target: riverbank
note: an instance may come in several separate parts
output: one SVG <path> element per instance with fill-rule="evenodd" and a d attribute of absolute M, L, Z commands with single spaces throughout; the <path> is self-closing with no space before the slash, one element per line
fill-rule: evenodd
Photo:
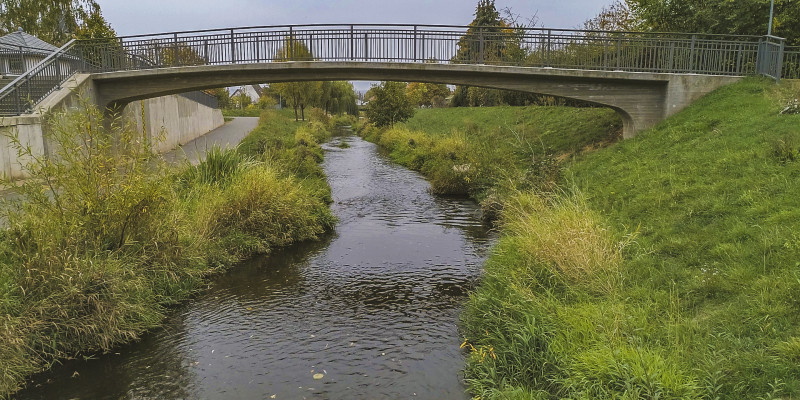
<path fill-rule="evenodd" d="M 470 358 L 465 373 L 471 392 L 482 399 L 501 398 L 790 398 L 800 393 L 800 337 L 797 301 L 800 291 L 798 231 L 800 227 L 798 196 L 800 115 L 779 114 L 800 92 L 798 83 L 748 79 L 710 94 L 682 112 L 636 138 L 562 158 L 556 185 L 518 184 L 529 175 L 507 162 L 497 170 L 479 168 L 462 180 L 502 182 L 484 192 L 484 202 L 493 195 L 501 196 L 501 239 L 487 263 L 485 275 L 461 319 Z M 387 138 L 365 129 L 399 161 L 422 170 L 436 180 L 436 168 L 422 169 L 430 159 L 451 160 L 453 172 L 471 171 L 474 160 L 432 150 L 469 143 L 441 136 L 441 127 L 429 133 L 390 133 Z M 502 147 L 500 140 L 470 146 Z M 483 136 L 459 134 L 479 142 Z M 466 185 L 465 193 L 482 193 Z"/>
<path fill-rule="evenodd" d="M 313 239 L 333 226 L 334 219 L 327 206 L 331 194 L 318 163 L 322 153 L 318 144 L 332 132 L 326 120 L 295 124 L 286 113 L 268 111 L 262 114 L 259 127 L 252 133 L 260 139 L 245 151 L 212 149 L 202 163 L 173 168 L 150 151 L 153 144 L 140 140 L 140 134 L 122 125 L 104 126 L 101 112 L 89 107 L 82 112 L 54 116 L 50 126 L 56 146 L 55 157 L 30 163 L 33 178 L 16 184 L 22 199 L 3 206 L 9 228 L 0 234 L 0 305 L 5 319 L 0 331 L 0 398 L 16 391 L 28 375 L 46 368 L 57 360 L 106 351 L 121 343 L 135 340 L 141 333 L 159 325 L 170 305 L 185 299 L 204 285 L 205 279 L 244 258 L 296 242 Z"/>

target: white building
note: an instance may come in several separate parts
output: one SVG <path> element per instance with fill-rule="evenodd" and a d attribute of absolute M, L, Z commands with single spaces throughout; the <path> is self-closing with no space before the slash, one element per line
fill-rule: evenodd
<path fill-rule="evenodd" d="M 232 98 L 243 94 L 247 95 L 251 99 L 254 104 L 258 102 L 263 92 L 263 88 L 259 85 L 246 85 L 240 87 L 233 92 L 231 96 Z"/>
<path fill-rule="evenodd" d="M 45 58 L 58 50 L 58 48 L 36 37 L 26 33 L 21 30 L 0 37 L 0 76 L 5 77 L 15 77 L 22 74 L 31 69 Z"/>

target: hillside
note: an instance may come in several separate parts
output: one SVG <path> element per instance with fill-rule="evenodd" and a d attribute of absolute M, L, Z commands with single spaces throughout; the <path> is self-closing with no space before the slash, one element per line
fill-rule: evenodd
<path fill-rule="evenodd" d="M 510 197 L 503 212 L 503 236 L 486 266 L 486 276 L 464 313 L 465 345 L 473 349 L 466 375 L 473 393 L 483 398 L 730 398 L 793 398 L 800 394 L 800 143 L 800 115 L 779 115 L 789 99 L 800 97 L 800 84 L 788 82 L 778 85 L 768 80 L 748 79 L 710 94 L 684 111 L 636 137 L 593 152 L 583 153 L 566 165 L 560 196 L 523 192 Z"/>

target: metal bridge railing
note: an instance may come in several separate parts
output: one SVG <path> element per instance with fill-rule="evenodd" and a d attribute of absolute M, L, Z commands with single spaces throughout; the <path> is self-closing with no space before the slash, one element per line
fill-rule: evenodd
<path fill-rule="evenodd" d="M 179 96 L 180 96 L 196 102 L 200 104 L 204 105 L 210 108 L 219 108 L 219 102 L 218 98 L 203 91 L 192 91 L 194 92 L 180 93 Z"/>
<path fill-rule="evenodd" d="M 535 29 L 433 25 L 324 25 L 316 24 L 239 28 L 129 36 L 120 38 L 72 42 L 0 91 L 0 115 L 12 115 L 27 111 L 74 72 L 106 72 L 183 66 L 296 61 L 353 61 L 504 65 L 639 72 L 682 73 L 717 75 L 743 75 L 764 74 L 777 79 L 781 77 L 798 77 L 798 48 L 784 48 L 783 39 L 774 37 L 663 33 L 616 32 L 539 28 Z"/>
<path fill-rule="evenodd" d="M 48 95 L 59 88 L 66 80 L 78 72 L 88 69 L 80 53 L 79 48 L 75 45 L 76 41 L 72 40 L 57 51 L 45 58 L 31 69 L 21 75 L 0 90 L 0 115 L 6 116 L 23 114 L 33 111 L 34 107 Z"/>
<path fill-rule="evenodd" d="M 800 46 L 792 47 L 788 46 L 784 48 L 783 64 L 782 73 L 782 77 L 786 79 L 800 79 Z"/>
<path fill-rule="evenodd" d="M 107 54 L 97 71 L 158 67 L 311 60 L 320 61 L 424 62 L 464 64 L 484 64 L 652 72 L 691 73 L 722 75 L 744 75 L 756 73 L 760 36 L 734 36 L 594 31 L 551 29 L 516 29 L 512 28 L 403 25 L 374 26 L 370 25 L 306 25 L 231 29 L 220 31 L 181 32 L 120 38 L 118 43 L 80 43 L 90 52 Z"/>

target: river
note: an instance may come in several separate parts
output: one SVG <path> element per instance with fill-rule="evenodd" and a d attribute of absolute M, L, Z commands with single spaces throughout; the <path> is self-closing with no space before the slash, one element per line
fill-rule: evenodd
<path fill-rule="evenodd" d="M 353 136 L 340 136 L 326 144 L 324 167 L 333 192 L 333 210 L 340 220 L 334 232 L 317 242 L 297 245 L 267 256 L 253 259 L 212 280 L 209 288 L 187 303 L 175 308 L 162 327 L 144 336 L 142 340 L 93 359 L 68 361 L 32 379 L 28 388 L 17 395 L 22 399 L 467 399 L 460 376 L 464 363 L 456 321 L 470 290 L 475 286 L 492 239 L 480 222 L 478 205 L 468 200 L 435 197 L 428 192 L 429 185 L 420 175 L 393 164 L 380 155 L 375 145 Z"/>

